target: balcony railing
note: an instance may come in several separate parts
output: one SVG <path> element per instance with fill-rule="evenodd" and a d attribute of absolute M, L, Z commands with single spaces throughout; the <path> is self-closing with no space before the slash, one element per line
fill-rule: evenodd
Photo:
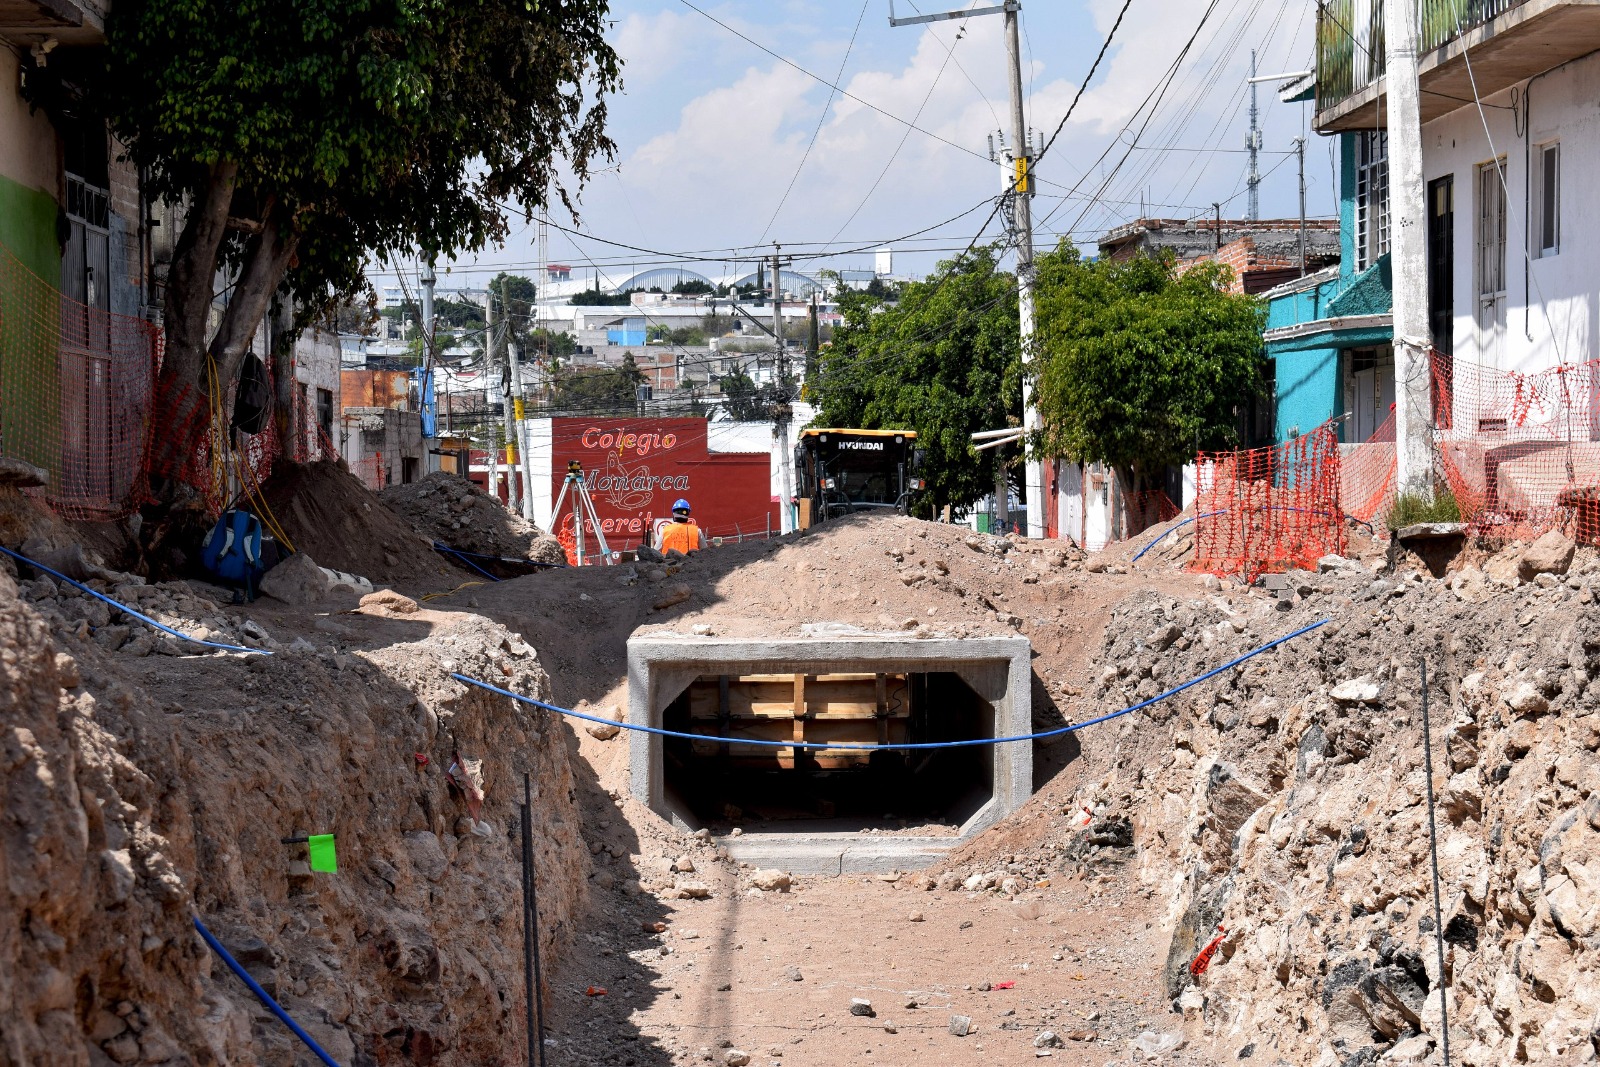
<path fill-rule="evenodd" d="M 1317 50 L 1317 110 L 1330 108 L 1368 87 L 1383 75 L 1385 50 L 1383 0 L 1319 0 Z M 1508 12 L 1528 0 L 1417 0 L 1419 56 L 1444 45 L 1468 30 Z"/>

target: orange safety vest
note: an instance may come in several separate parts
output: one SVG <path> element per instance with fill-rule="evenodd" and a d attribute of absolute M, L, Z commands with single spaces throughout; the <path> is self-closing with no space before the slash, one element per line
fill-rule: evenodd
<path fill-rule="evenodd" d="M 703 547 L 703 537 L 698 527 L 692 524 L 673 521 L 662 527 L 660 550 L 663 554 L 674 549 L 685 554 Z"/>

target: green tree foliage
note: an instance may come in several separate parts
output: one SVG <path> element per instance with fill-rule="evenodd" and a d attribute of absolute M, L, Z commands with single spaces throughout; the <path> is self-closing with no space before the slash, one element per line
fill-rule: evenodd
<path fill-rule="evenodd" d="M 868 284 L 865 290 L 867 294 L 892 303 L 898 299 L 902 284 L 894 281 L 887 281 L 875 275 Z"/>
<path fill-rule="evenodd" d="M 646 382 L 646 376 L 638 367 L 632 355 L 628 352 L 619 368 L 583 368 L 559 367 L 554 375 L 556 409 L 588 413 L 633 414 L 637 406 L 637 387 Z"/>
<path fill-rule="evenodd" d="M 697 294 L 714 295 L 717 291 L 716 287 L 704 281 L 696 279 L 682 279 L 669 290 L 675 294 L 681 294 L 692 295 Z"/>
<path fill-rule="evenodd" d="M 781 382 L 770 382 L 759 385 L 742 368 L 719 378 L 717 384 L 724 397 L 723 410 L 728 417 L 735 421 L 756 422 L 774 420 L 782 406 L 791 402 L 796 383 L 792 375 Z"/>
<path fill-rule="evenodd" d="M 508 233 L 508 201 L 530 214 L 544 205 L 549 189 L 571 206 L 566 174 L 581 184 L 596 161 L 611 157 L 604 98 L 619 87 L 619 60 L 606 42 L 608 0 L 386 0 L 118 0 L 107 17 L 108 63 L 90 103 L 104 112 L 146 178 L 146 193 L 189 205 L 165 288 L 166 355 L 158 385 L 156 461 L 169 468 L 182 465 L 202 436 L 211 361 L 221 382 L 231 382 L 275 293 L 290 290 L 308 322 L 362 286 L 362 264 L 370 259 L 448 256 L 483 247 Z M 230 275 L 230 300 L 214 329 L 210 320 L 218 268 Z"/>
<path fill-rule="evenodd" d="M 598 289 L 589 289 L 573 294 L 569 300 L 569 304 L 576 306 L 626 306 L 630 304 L 632 294 L 643 290 L 635 288 L 614 294 Z"/>
<path fill-rule="evenodd" d="M 917 507 L 927 515 L 947 504 L 965 507 L 993 490 L 995 451 L 974 452 L 969 434 L 1021 423 L 1021 383 L 1016 292 L 1012 276 L 998 269 L 996 251 L 985 247 L 960 260 L 943 263 L 926 281 L 905 285 L 896 305 L 866 292 L 841 290 L 839 298 L 844 324 L 834 331 L 831 346 L 821 353 L 813 396 L 820 409 L 816 425 L 861 428 L 914 429 L 926 454 L 923 475 L 929 484 Z"/>
<path fill-rule="evenodd" d="M 483 307 L 469 301 L 440 298 L 435 300 L 435 318 L 440 325 L 458 329 L 481 330 L 485 325 L 485 311 Z"/>
<path fill-rule="evenodd" d="M 577 350 L 577 340 L 575 336 L 565 331 L 554 331 L 540 327 L 529 332 L 527 353 L 530 357 L 536 354 L 543 355 L 546 351 L 552 358 L 563 359 L 572 355 Z"/>
<path fill-rule="evenodd" d="M 1263 307 L 1256 298 L 1227 291 L 1232 271 L 1218 264 L 1202 264 L 1180 274 L 1172 255 L 1120 261 L 1085 261 L 1068 242 L 1038 260 L 1036 336 L 1042 352 L 1035 392 L 1043 426 L 1037 445 L 1042 455 L 1105 464 L 1131 471 L 1140 487 L 1163 467 L 1192 461 L 1196 450 L 1236 447 L 1240 410 L 1261 387 Z"/>

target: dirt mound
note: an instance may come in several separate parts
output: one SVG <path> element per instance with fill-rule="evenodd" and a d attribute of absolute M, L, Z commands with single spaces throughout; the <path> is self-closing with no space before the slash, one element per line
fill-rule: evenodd
<path fill-rule="evenodd" d="M 1599 704 L 1593 697 L 1600 656 L 1600 561 L 1582 551 L 1566 573 L 1519 578 L 1524 549 L 1512 546 L 1433 579 L 1424 568 L 1332 559 L 1323 573 L 1291 572 L 1270 589 L 1229 586 L 1202 596 L 1138 592 L 1119 605 L 1103 639 L 1087 701 L 1107 710 L 1131 705 L 1279 636 L 1327 617 L 1332 622 L 1211 681 L 1084 737 L 1085 758 L 1075 786 L 1064 779 L 952 859 L 940 887 L 1015 896 L 1040 883 L 1084 880 L 1103 888 L 1105 905 L 1135 895 L 1151 898 L 1172 938 L 1165 965 L 1152 979 L 1183 1009 L 1189 1032 L 1219 1063 L 1249 1054 L 1309 1065 L 1335 1046 L 1353 1059 L 1421 1062 L 1439 1028 L 1439 977 L 1429 875 L 1427 792 L 1422 757 L 1420 660 L 1427 659 L 1452 1037 L 1479 1062 L 1508 1062 L 1536 1047 L 1555 1062 L 1588 1062 L 1600 1013 L 1592 945 L 1600 921 L 1577 887 L 1600 856 Z M 1203 977 L 1192 977 L 1188 966 L 1219 931 L 1227 932 Z"/>
<path fill-rule="evenodd" d="M 548 695 L 548 682 L 531 647 L 483 619 L 421 611 L 404 621 L 347 616 L 337 642 L 300 616 L 301 630 L 319 636 L 273 656 L 187 655 L 143 658 L 107 653 L 69 622 L 51 631 L 0 571 L 0 801 L 0 1018 L 6 1019 L 5 1063 L 291 1063 L 309 1055 L 199 940 L 189 921 L 195 914 L 339 1063 L 500 1063 L 523 1039 L 518 811 L 524 770 L 533 771 L 539 901 L 547 961 L 558 962 L 570 938 L 589 861 L 578 836 L 576 767 L 551 716 L 453 682 L 450 669 L 494 678 L 524 693 Z M 483 802 L 477 817 L 444 776 L 457 755 L 482 762 Z M 335 834 L 339 870 L 312 875 L 304 866 L 304 848 L 282 840 L 307 833 Z"/>
<path fill-rule="evenodd" d="M 320 565 L 366 577 L 375 583 L 433 587 L 460 580 L 460 571 L 446 563 L 432 547 L 431 542 L 388 509 L 353 475 L 334 462 L 299 464 L 283 462 L 276 465 L 271 479 L 262 488 L 269 507 L 297 550 L 305 552 Z"/>
<path fill-rule="evenodd" d="M 476 554 L 474 562 L 506 577 L 527 571 L 496 566 L 499 557 L 558 564 L 566 560 L 559 542 L 522 518 L 509 512 L 499 501 L 482 492 L 468 480 L 446 472 L 434 472 L 416 483 L 391 485 L 378 494 L 380 500 L 422 533 L 458 551 Z"/>

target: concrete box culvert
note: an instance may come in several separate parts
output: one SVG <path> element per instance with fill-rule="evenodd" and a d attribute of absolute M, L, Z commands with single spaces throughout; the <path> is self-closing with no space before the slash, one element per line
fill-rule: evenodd
<path fill-rule="evenodd" d="M 926 867 L 1025 803 L 1032 791 L 1032 745 L 1028 741 L 921 751 L 810 750 L 720 744 L 719 736 L 840 743 L 904 743 L 1022 735 L 1031 732 L 1031 649 L 1026 637 L 916 638 L 864 634 L 791 638 L 701 638 L 655 633 L 629 640 L 629 723 L 705 735 L 707 741 L 676 739 L 631 730 L 631 794 L 684 830 L 742 828 L 742 835 L 721 838 L 735 858 L 759 866 L 777 866 L 796 873 L 876 872 Z"/>

